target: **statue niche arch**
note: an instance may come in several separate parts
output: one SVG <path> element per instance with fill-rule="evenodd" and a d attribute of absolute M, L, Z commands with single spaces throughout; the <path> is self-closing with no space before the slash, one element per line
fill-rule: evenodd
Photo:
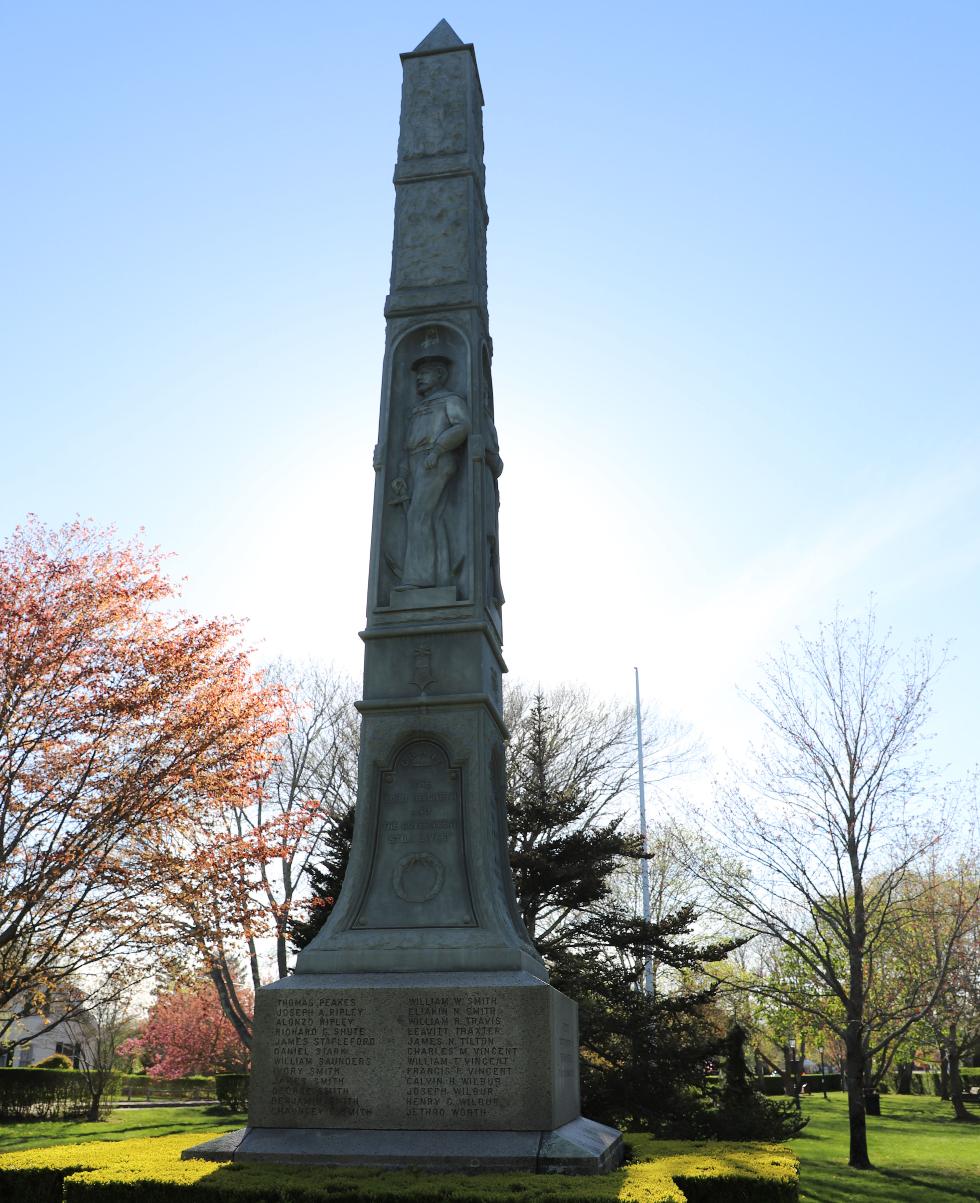
<path fill-rule="evenodd" d="M 471 528 L 467 441 L 474 424 L 469 394 L 470 364 L 468 343 L 460 331 L 445 323 L 429 323 L 411 329 L 394 347 L 390 366 L 388 442 L 386 452 L 378 604 L 395 607 L 410 597 L 413 604 L 444 604 L 468 599 L 471 595 L 468 533 Z"/>

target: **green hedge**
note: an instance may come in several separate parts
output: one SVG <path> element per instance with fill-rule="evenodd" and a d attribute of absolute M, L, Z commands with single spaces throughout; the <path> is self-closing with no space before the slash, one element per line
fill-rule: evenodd
<path fill-rule="evenodd" d="M 214 1080 L 216 1097 L 218 1102 L 233 1111 L 239 1112 L 247 1110 L 248 1096 L 249 1074 L 218 1074 Z"/>
<path fill-rule="evenodd" d="M 0 1121 L 13 1121 L 27 1119 L 57 1120 L 81 1116 L 87 1111 L 90 1099 L 84 1074 L 76 1070 L 20 1068 L 0 1068 Z"/>
<path fill-rule="evenodd" d="M 0 1068 L 0 1122 L 32 1118 L 49 1119 L 68 1119 L 83 1114 L 88 1108 L 89 1096 L 84 1072 L 70 1069 L 39 1069 L 35 1067 L 13 1068 Z M 215 1079 L 209 1075 L 171 1079 L 152 1078 L 147 1075 L 120 1075 L 114 1075 L 106 1097 L 107 1101 L 216 1100 Z M 226 1075 L 233 1078 L 241 1075 Z"/>
<path fill-rule="evenodd" d="M 941 1079 L 939 1072 L 929 1071 L 915 1071 L 911 1077 L 910 1094 L 917 1096 L 939 1096 Z M 875 1087 L 880 1094 L 889 1095 L 898 1093 L 898 1072 L 893 1070 L 887 1073 Z"/>
<path fill-rule="evenodd" d="M 825 1088 L 829 1092 L 842 1091 L 844 1087 L 840 1074 L 823 1074 L 802 1074 L 802 1084 L 806 1085 L 808 1095 L 821 1094 Z M 765 1076 L 760 1081 L 759 1088 L 763 1094 L 771 1097 L 785 1095 L 784 1084 L 782 1077 L 776 1076 Z"/>
<path fill-rule="evenodd" d="M 216 1099 L 214 1076 L 201 1075 L 170 1079 L 159 1078 L 144 1074 L 124 1074 L 121 1079 L 121 1096 L 126 1101 L 138 1101 Z"/>
<path fill-rule="evenodd" d="M 911 1077 L 911 1094 L 917 1096 L 939 1096 L 941 1092 L 941 1074 L 937 1071 L 914 1071 Z M 972 1086 L 980 1086 L 980 1068 L 967 1068 L 960 1071 L 963 1088 L 968 1091 Z M 897 1093 L 897 1073 L 893 1071 L 886 1075 L 879 1088 L 882 1093 Z"/>
<path fill-rule="evenodd" d="M 785 1146 L 745 1143 L 656 1141 L 642 1133 L 629 1135 L 636 1161 L 620 1170 L 597 1176 L 506 1174 L 425 1173 L 357 1168 L 180 1161 L 180 1151 L 200 1142 L 202 1134 L 173 1136 L 53 1147 L 0 1154 L 0 1194 L 6 1203 L 169 1203 L 447 1203 L 486 1203 L 519 1199 L 524 1203 L 795 1203 L 798 1198 L 798 1160 Z"/>

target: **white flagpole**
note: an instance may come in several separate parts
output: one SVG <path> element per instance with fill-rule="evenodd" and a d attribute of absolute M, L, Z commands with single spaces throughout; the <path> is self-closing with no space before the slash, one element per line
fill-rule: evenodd
<path fill-rule="evenodd" d="M 641 845 L 644 858 L 641 862 L 641 880 L 643 915 L 644 921 L 649 923 L 651 919 L 649 865 L 645 855 L 648 851 L 645 798 L 644 765 L 640 689 L 638 668 L 634 668 L 636 695 L 636 721 Z M 644 980 L 646 993 L 653 994 L 653 981 L 652 960 L 648 955 L 644 969 Z"/>

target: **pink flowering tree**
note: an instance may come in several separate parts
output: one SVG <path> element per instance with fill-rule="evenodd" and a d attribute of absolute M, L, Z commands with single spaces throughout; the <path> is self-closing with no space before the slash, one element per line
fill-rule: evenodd
<path fill-rule="evenodd" d="M 123 1043 L 117 1051 L 122 1056 L 140 1056 L 150 1076 L 169 1079 L 187 1076 L 220 1073 L 248 1072 L 249 1053 L 224 1013 L 212 982 L 206 980 L 189 987 L 179 987 L 159 994 L 153 1004 L 141 1034 Z M 242 996 L 251 1012 L 251 997 L 242 991 Z"/>

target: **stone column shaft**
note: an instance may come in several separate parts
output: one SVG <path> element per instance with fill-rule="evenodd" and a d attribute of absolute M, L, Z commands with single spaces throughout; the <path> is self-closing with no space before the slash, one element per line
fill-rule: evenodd
<path fill-rule="evenodd" d="M 395 222 L 381 399 L 366 622 L 361 754 L 354 849 L 340 899 L 322 933 L 300 956 L 296 973 L 328 972 L 521 970 L 548 979 L 516 908 L 506 846 L 505 729 L 502 711 L 502 604 L 497 529 L 498 479 L 502 466 L 494 421 L 486 276 L 486 242 L 481 87 L 474 52 L 442 22 L 414 52 L 402 55 L 404 79 L 395 185 Z M 426 365 L 439 377 L 427 393 L 419 378 Z"/>

